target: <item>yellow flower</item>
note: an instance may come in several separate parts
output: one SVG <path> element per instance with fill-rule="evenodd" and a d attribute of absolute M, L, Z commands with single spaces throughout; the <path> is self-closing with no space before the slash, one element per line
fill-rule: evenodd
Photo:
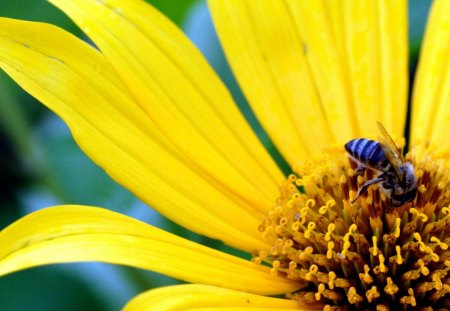
<path fill-rule="evenodd" d="M 50 0 L 68 14 L 94 42 L 98 50 L 52 25 L 1 18 L 0 23 L 0 66 L 28 92 L 65 119 L 80 147 L 116 180 L 161 213 L 185 227 L 252 254 L 252 261 L 222 253 L 105 209 L 83 206 L 61 206 L 48 208 L 25 217 L 0 232 L 0 275 L 43 264 L 94 260 L 158 271 L 194 284 L 155 289 L 139 296 L 126 305 L 128 309 L 211 308 L 318 309 L 332 310 L 352 306 L 356 309 L 423 308 L 446 308 L 450 300 L 449 258 L 450 188 L 449 173 L 450 67 L 450 1 L 434 1 L 412 98 L 412 113 L 407 160 L 413 163 L 419 186 L 417 198 L 401 207 L 392 207 L 388 196 L 372 185 L 354 204 L 350 203 L 363 183 L 375 176 L 369 172 L 359 177 L 345 155 L 343 143 L 357 137 L 376 137 L 376 120 L 381 121 L 395 138 L 401 140 L 407 117 L 407 1 L 258 1 L 209 1 L 214 22 L 231 67 L 261 124 L 294 171 L 286 180 L 233 103 L 230 94 L 194 46 L 168 20 L 144 2 L 136 0 Z M 292 299 L 272 298 L 268 295 L 284 295 Z"/>

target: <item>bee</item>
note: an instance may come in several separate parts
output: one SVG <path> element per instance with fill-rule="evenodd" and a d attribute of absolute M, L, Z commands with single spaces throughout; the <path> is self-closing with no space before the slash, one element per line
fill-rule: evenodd
<path fill-rule="evenodd" d="M 378 127 L 381 134 L 378 141 L 361 138 L 351 140 L 345 144 L 345 148 L 350 158 L 356 162 L 359 166 L 356 172 L 359 175 L 363 174 L 366 168 L 371 169 L 378 174 L 372 179 L 364 183 L 359 189 L 355 198 L 351 203 L 353 204 L 361 195 L 365 193 L 370 186 L 375 184 L 379 184 L 381 189 L 388 197 L 392 206 L 399 207 L 405 203 L 413 201 L 417 193 L 417 180 L 412 163 L 405 160 L 401 151 L 396 145 L 391 137 L 381 123 L 377 122 Z"/>

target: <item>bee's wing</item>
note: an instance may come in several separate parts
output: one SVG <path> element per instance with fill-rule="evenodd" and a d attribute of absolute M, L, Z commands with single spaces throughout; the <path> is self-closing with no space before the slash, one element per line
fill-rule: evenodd
<path fill-rule="evenodd" d="M 381 123 L 377 122 L 378 127 L 380 131 L 381 135 L 379 139 L 382 150 L 387 159 L 393 167 L 398 177 L 403 181 L 403 174 L 401 170 L 400 171 L 400 166 L 405 162 L 404 158 L 402 154 L 390 135 Z"/>

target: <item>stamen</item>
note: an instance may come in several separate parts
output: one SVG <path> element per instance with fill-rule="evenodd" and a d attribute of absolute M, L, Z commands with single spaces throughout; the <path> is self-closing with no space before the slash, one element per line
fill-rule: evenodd
<path fill-rule="evenodd" d="M 372 246 L 371 251 L 373 256 L 377 256 L 379 253 L 379 251 L 377 247 L 377 238 L 376 236 L 372 236 L 372 240 L 373 248 Z"/>
<path fill-rule="evenodd" d="M 428 216 L 423 213 L 419 212 L 417 209 L 412 207 L 413 208 L 410 208 L 409 212 L 412 214 L 417 216 L 417 218 L 418 218 L 423 222 L 427 222 L 428 220 Z"/>
<path fill-rule="evenodd" d="M 349 290 L 347 295 L 349 303 L 351 304 L 355 304 L 359 302 L 363 301 L 363 297 L 357 294 L 356 288 L 355 287 L 351 287 Z"/>
<path fill-rule="evenodd" d="M 401 220 L 398 216 L 396 219 L 395 225 L 395 229 L 394 234 L 395 238 L 399 238 L 400 236 L 400 232 L 401 232 L 400 228 Z"/>
<path fill-rule="evenodd" d="M 360 280 L 367 284 L 369 284 L 373 283 L 373 279 L 372 276 L 369 275 L 370 269 L 368 265 L 364 265 L 364 273 L 360 273 L 359 276 Z"/>
<path fill-rule="evenodd" d="M 372 301 L 380 297 L 380 292 L 379 294 L 378 290 L 376 286 L 372 286 L 370 290 L 366 291 L 367 302 L 372 303 Z"/>
<path fill-rule="evenodd" d="M 442 250 L 446 250 L 448 249 L 448 245 L 440 241 L 437 237 L 433 236 L 432 236 L 430 240 L 430 242 L 433 242 L 437 244 Z"/>
<path fill-rule="evenodd" d="M 403 304 L 408 304 L 414 307 L 416 306 L 416 300 L 414 296 L 414 292 L 412 288 L 409 288 L 408 291 L 409 296 L 404 296 L 400 299 L 400 303 Z"/>
<path fill-rule="evenodd" d="M 386 281 L 387 283 L 387 284 L 384 289 L 384 290 L 387 294 L 392 296 L 396 294 L 400 288 L 393 282 L 391 277 L 388 277 Z"/>
<path fill-rule="evenodd" d="M 330 271 L 329 274 L 329 280 L 328 285 L 330 289 L 334 289 L 335 285 L 334 281 L 335 281 L 337 276 L 336 275 L 333 271 Z"/>
<path fill-rule="evenodd" d="M 311 232 L 316 228 L 316 224 L 313 222 L 309 222 L 307 228 L 307 229 L 304 234 L 304 237 L 307 239 L 309 239 L 311 235 Z"/>
<path fill-rule="evenodd" d="M 399 207 L 393 206 L 388 194 L 383 192 L 379 184 L 371 185 L 356 201 L 351 203 L 362 184 L 377 177 L 377 172 L 367 169 L 363 175 L 356 175 L 354 166 L 341 147 L 328 149 L 325 155 L 316 156 L 307 162 L 298 164 L 280 188 L 280 196 L 258 229 L 266 240 L 271 242 L 272 247 L 254 252 L 253 262 L 271 265 L 270 274 L 286 277 L 301 283 L 302 290 L 287 295 L 304 303 L 321 303 L 325 306 L 323 310 L 388 310 L 393 307 L 402 310 L 412 310 L 419 306 L 422 310 L 447 309 L 450 305 L 450 206 L 450 156 L 446 153 L 439 153 L 434 149 L 419 147 L 405 157 L 413 163 L 418 185 L 418 194 L 414 200 Z"/>
<path fill-rule="evenodd" d="M 399 266 L 400 265 L 403 263 L 403 259 L 401 255 L 401 249 L 399 245 L 396 245 L 396 251 L 397 255 L 396 262 Z"/>

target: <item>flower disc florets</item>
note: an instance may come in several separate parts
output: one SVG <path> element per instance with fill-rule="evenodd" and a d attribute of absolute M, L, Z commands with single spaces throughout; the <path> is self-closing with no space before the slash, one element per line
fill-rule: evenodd
<path fill-rule="evenodd" d="M 280 196 L 277 200 L 274 208 L 260 226 L 263 237 L 273 243 L 273 248 L 256 252 L 254 258 L 257 263 L 266 262 L 272 266 L 272 272 L 301 282 L 304 286 L 299 292 L 288 295 L 304 303 L 324 303 L 324 310 L 408 310 L 416 309 L 429 310 L 447 310 L 450 306 L 450 278 L 447 274 L 450 267 L 450 205 L 449 155 L 428 147 L 415 147 L 405 158 L 413 164 L 418 182 L 418 193 L 414 201 L 397 208 L 390 205 L 389 198 L 374 185 L 354 203 L 350 203 L 361 185 L 368 180 L 374 178 L 374 172 L 367 170 L 364 176 L 358 176 L 342 148 L 335 148 L 295 167 L 294 171 L 280 187 Z"/>

